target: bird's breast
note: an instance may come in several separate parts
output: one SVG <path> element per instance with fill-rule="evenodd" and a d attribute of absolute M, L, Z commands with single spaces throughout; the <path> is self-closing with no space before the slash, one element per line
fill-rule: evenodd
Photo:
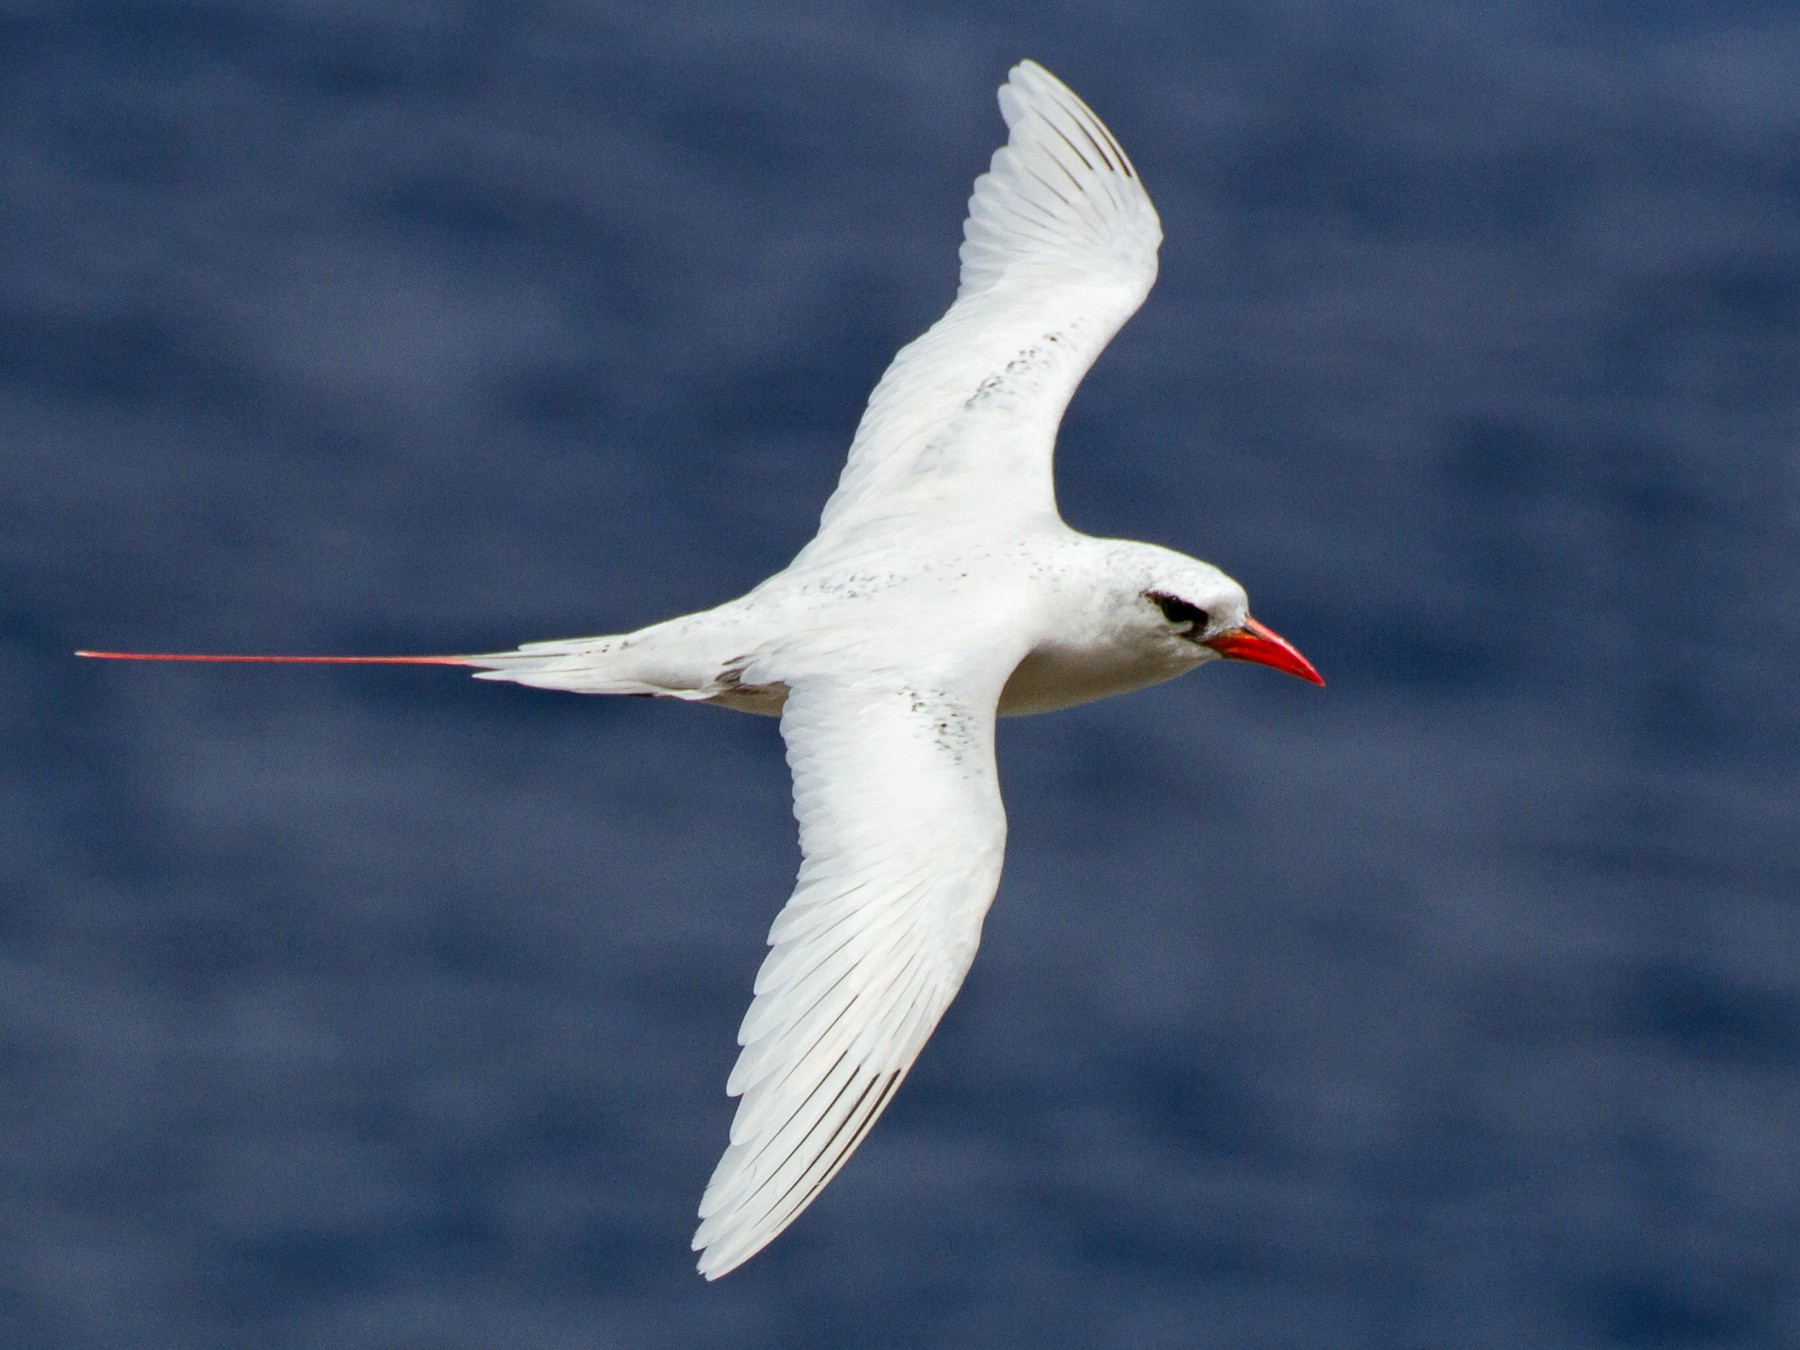
<path fill-rule="evenodd" d="M 1163 655 L 1141 649 L 1044 644 L 1031 651 L 1016 668 L 1003 689 L 997 711 L 1004 717 L 1051 711 L 1075 706 L 1165 681 L 1192 668 L 1193 662 L 1172 661 Z"/>

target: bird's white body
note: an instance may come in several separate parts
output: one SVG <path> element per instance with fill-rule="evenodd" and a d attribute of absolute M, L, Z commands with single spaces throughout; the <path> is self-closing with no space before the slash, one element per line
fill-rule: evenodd
<path fill-rule="evenodd" d="M 1095 114 L 1041 67 L 1023 62 L 999 92 L 1010 135 L 971 197 L 957 298 L 942 320 L 899 353 L 873 393 L 817 535 L 788 567 L 739 599 L 631 633 L 529 644 L 514 651 L 462 657 L 201 659 L 405 660 L 480 667 L 484 678 L 585 693 L 665 696 L 779 716 L 791 766 L 803 861 L 794 892 L 774 922 L 727 1091 L 743 1098 L 700 1209 L 700 1271 L 714 1279 L 758 1252 L 805 1208 L 870 1129 L 962 983 L 1000 877 L 1006 827 L 994 759 L 995 716 L 1055 710 L 1162 681 L 1222 655 L 1262 662 L 1317 681 L 1305 658 L 1249 617 L 1243 588 L 1210 565 L 1150 544 L 1089 538 L 1066 527 L 1056 509 L 1052 467 L 1055 432 L 1079 380 L 1153 285 L 1161 225 L 1129 159 Z"/>
<path fill-rule="evenodd" d="M 810 678 L 896 674 L 937 654 L 990 665 L 1002 682 L 996 710 L 1002 716 L 1058 710 L 1168 680 L 1219 654 L 1183 637 L 1170 637 L 1167 624 L 1135 604 L 1145 589 L 1211 597 L 1225 628 L 1246 609 L 1241 588 L 1214 568 L 1152 545 L 1087 537 L 1057 522 L 1031 534 L 976 544 L 949 554 L 907 542 L 854 561 L 785 569 L 737 600 L 626 634 L 538 643 L 476 659 L 492 668 L 477 677 L 574 692 L 652 695 L 707 702 L 752 713 L 780 716 L 791 685 Z"/>

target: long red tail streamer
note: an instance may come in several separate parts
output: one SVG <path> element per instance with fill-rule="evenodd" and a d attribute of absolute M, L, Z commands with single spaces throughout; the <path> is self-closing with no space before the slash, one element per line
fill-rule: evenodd
<path fill-rule="evenodd" d="M 81 650 L 74 653 L 78 657 L 121 660 L 205 662 L 266 663 L 397 664 L 468 665 L 466 658 L 451 656 L 330 656 L 308 655 L 238 655 L 110 652 Z"/>

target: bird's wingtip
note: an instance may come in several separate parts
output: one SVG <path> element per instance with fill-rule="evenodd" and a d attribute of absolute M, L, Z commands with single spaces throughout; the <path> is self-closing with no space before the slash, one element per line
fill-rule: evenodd
<path fill-rule="evenodd" d="M 696 1266 L 697 1272 L 708 1282 L 714 1282 L 736 1269 L 746 1261 L 754 1252 L 745 1252 L 729 1260 L 724 1259 L 720 1245 L 704 1245 L 697 1236 L 693 1249 L 700 1253 Z"/>

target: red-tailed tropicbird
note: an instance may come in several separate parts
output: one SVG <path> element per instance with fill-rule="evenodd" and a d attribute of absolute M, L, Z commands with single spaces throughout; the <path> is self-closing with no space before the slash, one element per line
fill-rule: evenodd
<path fill-rule="evenodd" d="M 730 1272 L 769 1243 L 820 1193 L 879 1117 L 965 978 L 1000 877 L 1006 826 L 993 753 L 995 717 L 1064 708 L 1163 681 L 1220 656 L 1261 663 L 1322 685 L 1314 667 L 1289 643 L 1250 617 L 1243 587 L 1211 565 L 1148 543 L 1094 538 L 1071 530 L 1058 515 L 1051 471 L 1056 430 L 1079 380 L 1147 294 L 1157 274 L 1160 221 L 1129 158 L 1095 113 L 1044 68 L 1025 60 L 998 91 L 1010 138 L 973 186 L 955 303 L 929 331 L 900 351 L 874 390 L 816 535 L 789 566 L 735 601 L 626 634 L 531 643 L 509 652 L 459 656 L 365 657 L 215 656 L 86 652 L 80 655 L 174 660 L 411 663 L 480 667 L 479 678 L 594 694 L 650 694 L 779 716 L 791 769 L 803 859 L 793 893 L 773 924 L 726 1091 L 740 1098 L 727 1148 L 704 1192 L 694 1246 L 707 1279 Z"/>

